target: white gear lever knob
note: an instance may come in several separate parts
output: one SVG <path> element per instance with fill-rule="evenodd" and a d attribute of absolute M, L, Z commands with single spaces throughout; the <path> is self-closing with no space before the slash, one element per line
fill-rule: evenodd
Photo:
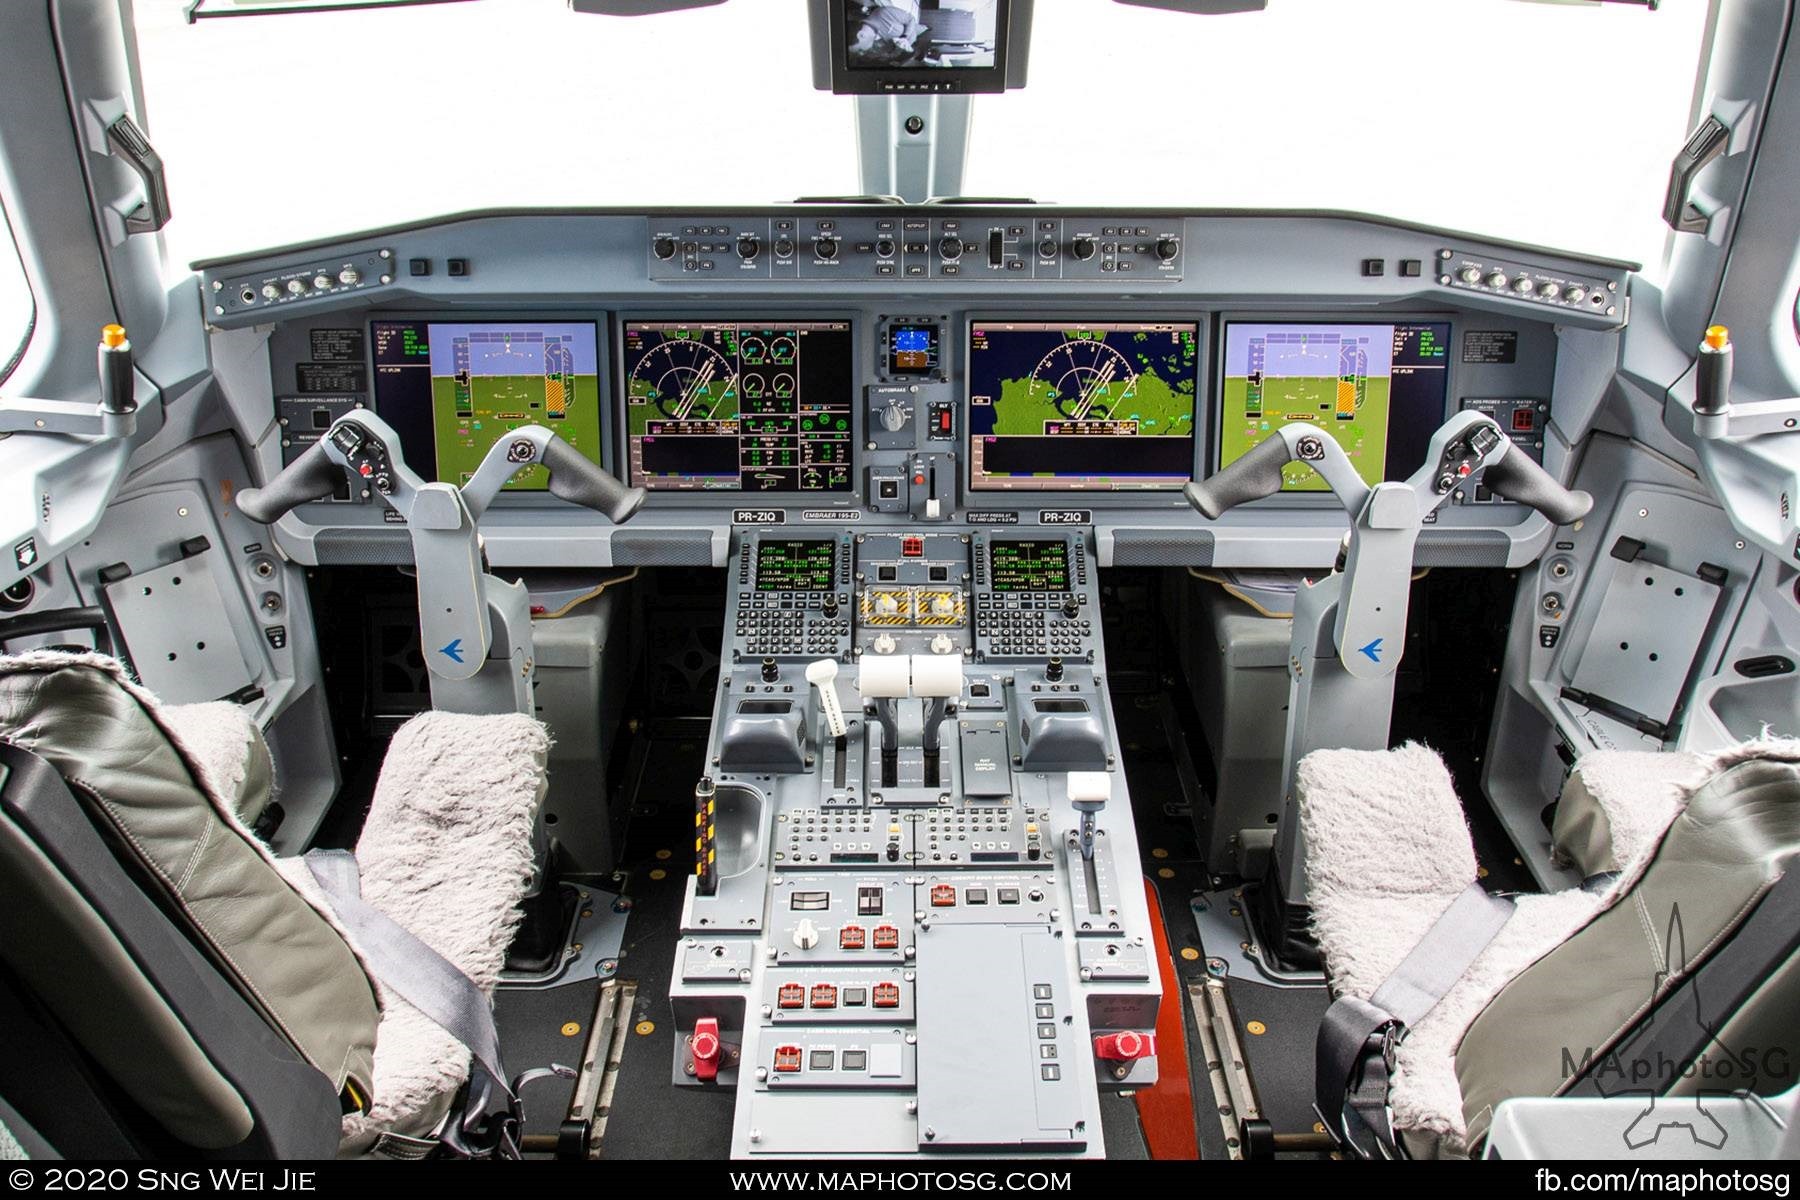
<path fill-rule="evenodd" d="M 833 658 L 813 661 L 805 668 L 805 676 L 818 693 L 821 710 L 825 717 L 828 729 L 834 738 L 846 737 L 847 724 L 835 686 L 835 681 L 838 674 L 838 664 Z"/>

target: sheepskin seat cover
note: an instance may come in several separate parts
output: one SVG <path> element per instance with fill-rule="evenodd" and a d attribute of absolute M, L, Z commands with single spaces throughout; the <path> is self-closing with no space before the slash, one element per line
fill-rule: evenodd
<path fill-rule="evenodd" d="M 162 706 L 157 714 L 183 750 L 204 789 L 230 803 L 241 823 L 254 825 L 270 801 L 273 782 L 273 766 L 269 750 L 255 721 L 244 707 L 228 700 L 194 704 Z"/>
<path fill-rule="evenodd" d="M 519 905 L 532 876 L 532 828 L 545 788 L 549 740 L 543 724 L 522 715 L 470 715 L 430 711 L 412 719 L 395 735 L 385 758 L 364 828 L 355 849 L 364 898 L 448 959 L 491 996 L 522 915 Z M 377 981 L 382 1010 L 375 1051 L 372 1108 L 345 1118 L 343 1153 L 369 1150 L 383 1131 L 424 1138 L 434 1131 L 470 1070 L 469 1051 L 417 1009 Z M 283 870 L 304 892 L 322 903 L 307 866 L 296 860 L 284 860 Z"/>
<path fill-rule="evenodd" d="M 1707 760 L 1698 754 L 1678 751 L 1591 751 L 1578 759 L 1562 789 L 1552 828 L 1552 849 L 1558 861 L 1572 866 L 1584 877 L 1625 869 L 1648 853 L 1671 824 L 1684 796 L 1707 778 Z"/>
<path fill-rule="evenodd" d="M 1368 999 L 1477 875 L 1477 862 L 1463 812 L 1442 759 L 1426 746 L 1410 743 L 1390 751 L 1323 750 L 1305 756 L 1297 770 L 1297 799 L 1305 841 L 1314 927 L 1334 993 Z M 1521 896 L 1507 924 L 1452 988 L 1400 1043 L 1390 1093 L 1393 1122 L 1416 1154 L 1456 1156 L 1467 1152 L 1461 1093 L 1454 1070 L 1454 1053 L 1466 1028 L 1511 978 L 1581 926 L 1601 904 L 1600 896 L 1573 890 L 1555 894 Z"/>

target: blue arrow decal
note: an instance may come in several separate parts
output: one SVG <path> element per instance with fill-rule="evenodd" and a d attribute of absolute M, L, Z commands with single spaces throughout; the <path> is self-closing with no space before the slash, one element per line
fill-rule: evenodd
<path fill-rule="evenodd" d="M 1360 648 L 1358 652 L 1365 655 L 1373 662 L 1379 664 L 1383 638 L 1378 637 Z"/>
<path fill-rule="evenodd" d="M 453 640 L 439 650 L 439 653 L 444 654 L 457 664 L 463 664 L 464 660 L 461 649 L 461 638 L 453 639 Z"/>

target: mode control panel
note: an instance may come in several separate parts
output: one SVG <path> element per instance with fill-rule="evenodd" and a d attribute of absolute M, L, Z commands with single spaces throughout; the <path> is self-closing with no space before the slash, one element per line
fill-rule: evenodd
<path fill-rule="evenodd" d="M 1182 280 L 1186 254 L 1180 217 L 1134 217 L 1125 225 L 1119 217 L 984 213 L 948 216 L 876 215 L 650 218 L 645 253 L 651 281 L 708 282 L 791 280 L 832 280 L 862 283 L 905 280 L 1070 281 L 1169 283 Z"/>

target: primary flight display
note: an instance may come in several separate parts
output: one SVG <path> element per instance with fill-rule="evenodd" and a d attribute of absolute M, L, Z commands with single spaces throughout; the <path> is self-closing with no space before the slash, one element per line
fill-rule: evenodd
<path fill-rule="evenodd" d="M 1369 484 L 1404 477 L 1421 465 L 1430 435 L 1444 419 L 1451 329 L 1447 322 L 1347 323 L 1226 323 L 1220 428 L 1220 467 L 1232 463 L 1284 425 L 1297 422 L 1311 423 L 1340 443 L 1361 477 Z M 1291 462 L 1283 470 L 1284 491 L 1323 491 L 1327 485 L 1309 465 Z"/>
<path fill-rule="evenodd" d="M 433 322 L 405 320 L 372 322 L 376 411 L 400 433 L 406 458 L 425 476 L 460 485 L 470 479 L 495 441 L 519 426 L 545 425 L 595 463 L 601 462 L 601 422 L 596 324 L 589 322 Z M 538 490 L 547 487 L 548 473 L 536 466 L 522 469 L 505 486 L 510 490 Z"/>
<path fill-rule="evenodd" d="M 1184 322 L 976 322 L 972 323 L 968 361 L 971 487 L 980 490 L 1126 490 L 1180 487 L 1192 477 L 1198 370 L 1198 325 Z"/>

